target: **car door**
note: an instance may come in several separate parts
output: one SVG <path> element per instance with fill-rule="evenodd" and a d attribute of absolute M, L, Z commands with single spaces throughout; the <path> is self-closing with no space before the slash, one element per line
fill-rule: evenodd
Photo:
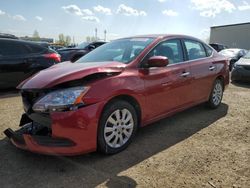
<path fill-rule="evenodd" d="M 213 62 L 212 53 L 212 51 L 208 46 L 204 46 L 205 44 L 195 40 L 185 39 L 183 39 L 183 41 L 187 56 L 190 66 L 192 81 L 191 87 L 192 95 L 192 101 L 195 103 L 206 100 L 208 95 L 210 94 L 213 82 L 213 78 L 216 70 L 216 66 Z M 205 47 L 207 48 L 207 52 L 205 48 Z"/>
<path fill-rule="evenodd" d="M 26 72 L 28 64 L 27 53 L 26 49 L 17 41 L 13 40 L 2 40 L 0 46 L 2 55 L 0 58 L 0 82 L 1 88 L 16 87 L 25 77 Z"/>
<path fill-rule="evenodd" d="M 190 69 L 189 64 L 184 62 L 182 46 L 179 39 L 173 39 L 162 42 L 153 49 L 145 58 L 141 64 L 145 65 L 148 59 L 153 56 L 164 56 L 168 57 L 169 63 L 166 67 L 152 68 L 145 68 L 141 70 L 142 72 L 141 77 L 144 81 L 145 85 L 145 94 L 147 106 L 146 110 L 147 118 L 149 121 L 176 110 L 176 109 L 184 107 L 190 100 L 189 92 L 191 84 L 190 73 Z"/>

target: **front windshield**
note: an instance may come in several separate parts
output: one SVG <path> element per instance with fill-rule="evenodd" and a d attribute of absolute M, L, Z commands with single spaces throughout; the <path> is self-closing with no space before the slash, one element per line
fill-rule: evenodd
<path fill-rule="evenodd" d="M 124 39 L 119 39 L 103 45 L 92 51 L 81 58 L 75 63 L 94 62 L 117 61 L 119 62 L 126 63 L 126 64 L 130 62 L 136 58 L 154 39 L 155 38 L 128 38 Z"/>
<path fill-rule="evenodd" d="M 250 51 L 248 51 L 248 53 L 244 56 L 243 57 L 243 58 L 248 59 L 250 59 Z"/>
<path fill-rule="evenodd" d="M 88 42 L 84 42 L 80 44 L 76 47 L 79 48 L 83 49 L 85 48 L 90 44 Z"/>

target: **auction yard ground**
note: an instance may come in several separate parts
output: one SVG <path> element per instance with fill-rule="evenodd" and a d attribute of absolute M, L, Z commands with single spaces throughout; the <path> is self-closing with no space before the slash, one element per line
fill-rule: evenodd
<path fill-rule="evenodd" d="M 66 187 L 136 187 L 206 187 L 210 188 L 225 187 L 250 187 L 250 85 L 233 85 L 231 84 L 225 93 L 222 105 L 217 110 L 209 110 L 203 105 L 198 106 L 180 113 L 174 116 L 162 120 L 144 128 L 140 129 L 133 143 L 124 151 L 118 154 L 110 156 L 106 156 L 96 153 L 89 154 L 75 157 L 57 157 L 40 155 L 19 150 L 10 144 L 2 132 L 9 127 L 17 130 L 20 117 L 23 111 L 22 108 L 21 99 L 18 94 L 13 93 L 5 94 L 1 93 L 0 100 L 0 187 Z"/>

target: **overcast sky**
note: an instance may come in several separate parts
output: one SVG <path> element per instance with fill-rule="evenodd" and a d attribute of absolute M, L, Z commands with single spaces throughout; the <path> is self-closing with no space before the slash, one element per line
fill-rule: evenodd
<path fill-rule="evenodd" d="M 36 29 L 42 37 L 47 37 L 58 38 L 58 34 L 62 33 L 75 37 L 76 43 L 85 40 L 86 36 L 93 36 L 95 28 L 98 28 L 98 37 L 103 38 L 103 31 L 107 29 L 107 36 L 109 40 L 121 37 L 141 34 L 160 33 L 174 33 L 191 35 L 203 39 L 208 37 L 210 27 L 216 25 L 232 24 L 237 23 L 250 22 L 250 0 L 5 0 L 0 0 L 0 32 L 11 33 L 20 36 L 28 35 L 31 36 Z"/>

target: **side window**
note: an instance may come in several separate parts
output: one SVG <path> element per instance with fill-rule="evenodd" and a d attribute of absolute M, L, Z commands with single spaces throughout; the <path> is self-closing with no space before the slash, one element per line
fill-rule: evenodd
<path fill-rule="evenodd" d="M 207 57 L 211 56 L 213 52 L 213 51 L 208 45 L 204 44 L 205 49 L 206 51 Z"/>
<path fill-rule="evenodd" d="M 202 58 L 206 57 L 206 53 L 204 48 L 202 44 L 203 43 L 197 42 L 199 41 L 188 40 L 184 40 L 184 43 L 186 47 L 188 58 L 189 60 L 193 60 Z"/>
<path fill-rule="evenodd" d="M 169 40 L 162 42 L 159 44 L 151 51 L 149 53 L 144 59 L 143 61 L 143 65 L 150 57 L 157 56 L 164 56 L 168 58 L 169 62 L 169 64 L 174 64 L 179 63 L 184 61 L 182 48 L 180 40 L 176 39 L 172 39 L 174 40 Z"/>
<path fill-rule="evenodd" d="M 29 53 L 29 49 L 24 45 L 20 44 L 19 42 L 15 42 L 11 41 L 12 42 L 6 41 L 4 41 L 1 46 L 2 46 L 1 52 L 2 50 L 2 55 L 7 56 L 14 56 L 25 55 Z"/>

